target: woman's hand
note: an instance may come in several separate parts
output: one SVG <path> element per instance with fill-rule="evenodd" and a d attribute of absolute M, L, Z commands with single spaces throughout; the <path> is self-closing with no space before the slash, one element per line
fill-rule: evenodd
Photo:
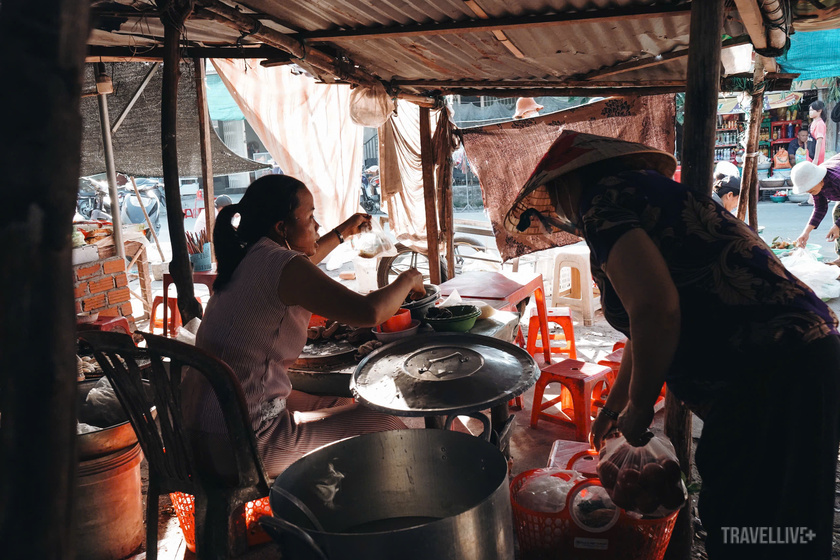
<path fill-rule="evenodd" d="M 651 407 L 636 407 L 631 401 L 619 417 L 617 423 L 618 430 L 620 431 L 630 445 L 637 447 L 643 446 L 649 441 L 648 430 L 652 422 L 654 415 L 654 409 Z"/>
<path fill-rule="evenodd" d="M 829 230 L 825 238 L 829 241 L 835 241 L 840 235 L 840 228 L 835 223 Z"/>
<path fill-rule="evenodd" d="M 599 412 L 591 427 L 590 440 L 591 445 L 597 450 L 600 450 L 604 440 L 609 434 L 615 430 L 617 426 L 616 421 L 608 417 L 605 413 Z"/>
<path fill-rule="evenodd" d="M 372 218 L 370 214 L 360 213 L 356 213 L 339 226 L 339 230 L 344 238 L 366 231 L 372 230 L 371 221 Z"/>
<path fill-rule="evenodd" d="M 804 232 L 796 239 L 795 244 L 799 247 L 804 249 L 809 239 L 809 232 Z"/>
<path fill-rule="evenodd" d="M 413 299 L 419 299 L 426 295 L 423 276 L 417 269 L 410 268 L 399 275 L 401 277 L 405 277 L 410 285 L 409 295 L 411 295 Z"/>

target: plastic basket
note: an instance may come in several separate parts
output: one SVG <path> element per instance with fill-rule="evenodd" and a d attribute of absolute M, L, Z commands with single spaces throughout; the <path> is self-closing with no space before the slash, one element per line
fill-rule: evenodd
<path fill-rule="evenodd" d="M 540 473 L 544 469 L 533 469 L 522 473 L 513 479 L 510 486 L 511 502 L 515 528 L 522 560 L 558 560 L 571 558 L 601 560 L 662 560 L 671 538 L 678 511 L 662 518 L 645 519 L 634 516 L 618 508 L 618 514 L 611 522 L 596 530 L 585 527 L 572 515 L 571 506 L 578 495 L 582 495 L 594 487 L 603 487 L 597 478 L 587 477 L 575 484 L 568 494 L 565 507 L 561 511 L 554 513 L 537 512 L 520 505 L 515 498 L 518 491 L 526 481 Z M 584 452 L 573 457 L 568 463 L 573 464 Z"/>
<path fill-rule="evenodd" d="M 263 516 L 272 516 L 268 496 L 260 499 L 246 503 L 243 518 L 247 534 L 248 547 L 270 542 L 271 538 L 263 531 L 258 522 L 259 518 Z M 194 553 L 195 545 L 194 496 L 184 493 L 170 493 L 170 498 L 176 512 L 179 523 L 183 533 L 187 548 Z"/>

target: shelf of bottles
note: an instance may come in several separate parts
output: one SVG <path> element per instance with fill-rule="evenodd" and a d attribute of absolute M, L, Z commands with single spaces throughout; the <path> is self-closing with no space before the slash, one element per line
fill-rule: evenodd
<path fill-rule="evenodd" d="M 737 156 L 741 150 L 740 142 L 745 125 L 740 115 L 718 115 L 717 119 L 717 123 L 715 147 L 715 161 L 729 161 L 735 164 Z"/>

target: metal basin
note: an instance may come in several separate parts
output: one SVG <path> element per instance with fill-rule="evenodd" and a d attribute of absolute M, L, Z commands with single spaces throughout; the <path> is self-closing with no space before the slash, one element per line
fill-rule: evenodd
<path fill-rule="evenodd" d="M 79 460 L 83 461 L 103 456 L 133 446 L 138 440 L 129 420 L 120 423 L 91 432 L 77 435 L 77 444 Z M 84 402 L 89 392 L 100 379 L 78 381 L 78 391 L 77 395 L 79 406 Z M 152 402 L 152 394 L 151 387 L 148 381 L 143 381 L 150 402 Z M 152 415 L 156 415 L 155 407 L 151 406 Z M 85 422 L 86 418 L 79 418 L 80 422 Z"/>
<path fill-rule="evenodd" d="M 323 531 L 316 530 L 301 509 L 277 492 L 271 492 L 271 507 L 275 517 L 288 522 L 265 527 L 281 543 L 284 558 L 344 560 L 399 558 L 403 560 L 455 559 L 506 560 L 513 558 L 512 516 L 508 492 L 507 461 L 497 448 L 478 438 L 458 432 L 416 429 L 366 434 L 338 442 L 311 453 L 294 463 L 276 479 L 274 485 L 294 495 L 308 507 L 323 527 Z"/>

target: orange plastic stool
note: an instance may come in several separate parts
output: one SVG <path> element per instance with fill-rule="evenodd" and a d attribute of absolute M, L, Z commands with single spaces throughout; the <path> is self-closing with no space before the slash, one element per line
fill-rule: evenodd
<path fill-rule="evenodd" d="M 168 298 L 169 318 L 169 328 L 170 336 L 176 336 L 178 328 L 181 324 L 180 316 L 177 305 L 177 298 Z M 153 335 L 156 329 L 161 329 L 165 331 L 162 319 L 157 318 L 157 309 L 164 304 L 164 297 L 160 295 L 154 298 L 150 315 L 149 324 L 149 330 Z"/>
<path fill-rule="evenodd" d="M 609 382 L 611 386 L 614 383 L 619 371 L 621 362 L 623 358 L 624 347 L 621 347 L 606 356 L 601 360 L 597 361 L 598 365 L 602 365 L 611 368 L 611 372 Z"/>
<path fill-rule="evenodd" d="M 612 349 L 613 351 L 614 352 L 625 347 L 628 340 L 629 339 L 625 338 L 614 344 Z"/>
<path fill-rule="evenodd" d="M 614 383 L 619 371 L 624 351 L 626 339 L 615 344 L 620 346 L 597 363 L 611 368 L 612 372 L 609 381 L 610 387 Z M 654 405 L 655 412 L 661 410 L 664 406 L 666 391 L 667 390 L 664 384 L 660 394 Z M 603 397 L 606 398 L 606 393 Z"/>
<path fill-rule="evenodd" d="M 88 323 L 77 323 L 77 331 L 94 330 L 112 332 L 121 332 L 130 335 L 132 334 L 128 321 L 125 317 L 118 317 L 100 317 L 95 321 Z"/>
<path fill-rule="evenodd" d="M 575 427 L 575 441 L 588 441 L 593 416 L 597 414 L 597 407 L 603 404 L 605 395 L 610 389 L 609 377 L 613 371 L 608 367 L 571 359 L 568 359 L 542 367 L 540 376 L 535 386 L 534 401 L 531 415 L 530 426 L 535 429 L 540 418 L 561 425 Z M 543 402 L 543 397 L 546 387 L 551 383 L 560 383 L 563 387 L 559 396 Z M 544 411 L 559 403 L 561 409 L 556 415 Z M 542 361 L 538 357 L 536 362 Z"/>
<path fill-rule="evenodd" d="M 576 349 L 571 311 L 569 307 L 552 307 L 547 309 L 547 322 L 557 324 L 563 329 L 563 337 L 558 333 L 549 335 L 549 347 L 552 354 L 559 353 L 566 354 L 572 359 L 576 359 Z M 543 352 L 542 339 L 539 327 L 539 315 L 536 308 L 531 308 L 527 338 L 526 350 L 532 357 Z M 564 345 L 560 346 L 559 341 L 565 341 Z"/>

